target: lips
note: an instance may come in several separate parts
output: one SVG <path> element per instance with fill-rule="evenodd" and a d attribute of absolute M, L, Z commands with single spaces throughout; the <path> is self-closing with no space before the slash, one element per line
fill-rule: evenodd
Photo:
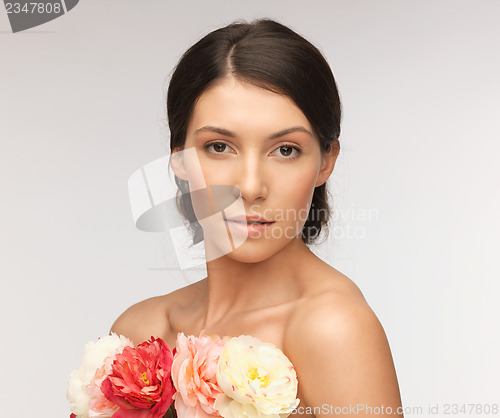
<path fill-rule="evenodd" d="M 275 221 L 272 221 L 260 216 L 237 216 L 235 217 L 227 218 L 226 221 L 229 221 L 237 223 L 252 225 L 261 225 L 273 223 Z"/>
<path fill-rule="evenodd" d="M 231 233 L 244 238 L 255 238 L 266 237 L 266 232 L 271 228 L 274 223 L 274 221 L 265 218 L 261 216 L 256 215 L 254 216 L 237 216 L 225 219 L 230 229 Z"/>

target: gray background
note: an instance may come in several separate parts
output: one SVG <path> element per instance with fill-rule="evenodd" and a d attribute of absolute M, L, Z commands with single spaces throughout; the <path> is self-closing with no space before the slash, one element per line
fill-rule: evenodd
<path fill-rule="evenodd" d="M 194 2 L 86 0 L 60 18 L 25 32 L 11 34 L 6 14 L 0 12 L 0 179 L 2 202 L 0 207 L 1 349 L 1 415 L 11 418 L 69 416 L 65 387 L 71 370 L 79 366 L 85 342 L 106 334 L 115 318 L 132 303 L 184 286 L 190 278 L 167 270 L 154 270 L 164 241 L 163 234 L 145 233 L 134 229 L 126 184 L 133 171 L 163 155 L 167 138 L 163 105 L 163 85 L 183 51 L 207 32 L 239 18 L 272 17 L 294 29 L 320 48 L 332 66 L 343 99 L 344 117 L 341 154 L 330 185 L 339 219 L 334 220 L 337 237 L 315 251 L 357 283 L 384 326 L 391 345 L 405 407 L 423 407 L 423 415 L 407 412 L 407 416 L 425 416 L 428 404 L 465 403 L 498 403 L 499 356 L 498 303 L 500 269 L 493 255 L 498 253 L 499 156 L 500 37 L 498 1 L 310 1 Z"/>

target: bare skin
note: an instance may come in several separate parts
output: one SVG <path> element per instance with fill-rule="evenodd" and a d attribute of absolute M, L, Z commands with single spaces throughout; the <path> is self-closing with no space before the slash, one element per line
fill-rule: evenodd
<path fill-rule="evenodd" d="M 278 237 L 251 238 L 233 251 L 207 263 L 207 278 L 166 295 L 149 299 L 130 307 L 114 323 L 112 331 L 127 336 L 137 343 L 154 336 L 162 338 L 173 348 L 178 332 L 196 336 L 201 332 L 223 336 L 251 335 L 280 348 L 294 365 L 298 375 L 300 405 L 303 409 L 290 417 L 328 417 L 339 416 L 331 408 L 346 407 L 340 415 L 362 417 L 385 415 L 379 411 L 373 414 L 358 409 L 354 414 L 349 407 L 368 404 L 373 407 L 392 407 L 392 417 L 402 417 L 395 411 L 401 404 L 398 383 L 389 346 L 383 328 L 356 285 L 348 278 L 313 254 L 298 236 L 282 235 Z M 187 131 L 186 146 L 196 148 L 203 172 L 203 180 L 208 184 L 222 184 L 222 178 L 239 188 L 247 211 L 261 214 L 268 210 L 272 219 L 281 208 L 308 209 L 314 188 L 324 183 L 333 171 L 338 152 L 321 153 L 317 138 L 304 132 L 313 132 L 310 123 L 290 99 L 229 78 L 205 92 L 197 103 Z M 273 224 L 274 230 L 301 230 L 304 223 L 296 219 L 285 219 Z M 207 251 L 215 251 L 221 243 L 217 231 L 203 230 Z M 304 128 L 301 132 L 294 132 L 269 142 L 269 135 L 297 125 Z M 235 135 L 227 136 L 208 130 L 200 133 L 200 128 L 215 125 L 227 129 Z M 302 151 L 297 159 L 286 158 L 289 144 L 298 146 Z M 178 169 L 177 176 L 196 183 L 187 169 Z M 225 145 L 207 149 L 214 140 Z"/>

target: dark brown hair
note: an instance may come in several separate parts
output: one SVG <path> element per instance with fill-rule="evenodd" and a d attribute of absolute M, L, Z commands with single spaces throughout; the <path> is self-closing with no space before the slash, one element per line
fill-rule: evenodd
<path fill-rule="evenodd" d="M 340 147 L 339 143 L 341 115 L 341 104 L 335 80 L 329 65 L 318 49 L 301 36 L 287 27 L 273 20 L 267 19 L 258 19 L 250 23 L 237 21 L 208 34 L 187 50 L 182 56 L 171 77 L 167 95 L 167 110 L 170 133 L 170 149 L 183 148 L 186 140 L 187 129 L 195 104 L 204 91 L 222 79 L 230 76 L 268 90 L 290 97 L 306 116 L 319 140 L 322 152 L 328 152 L 331 146 Z M 302 230 L 302 240 L 307 244 L 313 243 L 329 220 L 330 211 L 326 183 L 315 188 L 309 215 Z M 191 201 L 187 182 L 176 177 L 175 180 L 180 190 L 177 202 L 178 208 L 190 223 L 190 227 L 194 234 L 193 243 L 200 242 L 203 238 L 202 230 L 196 218 Z"/>

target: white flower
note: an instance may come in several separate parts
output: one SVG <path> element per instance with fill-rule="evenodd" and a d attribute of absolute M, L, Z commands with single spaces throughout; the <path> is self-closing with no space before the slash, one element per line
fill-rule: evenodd
<path fill-rule="evenodd" d="M 112 333 L 111 335 L 100 338 L 97 342 L 90 341 L 86 343 L 85 350 L 81 366 L 72 372 L 68 383 L 67 398 L 70 403 L 70 410 L 79 418 L 89 418 L 89 404 L 90 398 L 87 392 L 87 387 L 90 383 L 96 372 L 103 364 L 106 358 L 121 353 L 126 346 L 133 346 L 133 344 L 128 338 Z"/>
<path fill-rule="evenodd" d="M 218 396 L 215 403 L 215 407 L 224 418 L 258 417 L 275 418 L 285 418 L 299 405 L 299 399 L 296 399 L 298 384 L 294 367 L 287 357 L 276 347 L 272 344 L 263 342 L 256 338 L 249 336 L 240 336 L 227 341 L 218 363 L 217 382 L 224 393 Z"/>

